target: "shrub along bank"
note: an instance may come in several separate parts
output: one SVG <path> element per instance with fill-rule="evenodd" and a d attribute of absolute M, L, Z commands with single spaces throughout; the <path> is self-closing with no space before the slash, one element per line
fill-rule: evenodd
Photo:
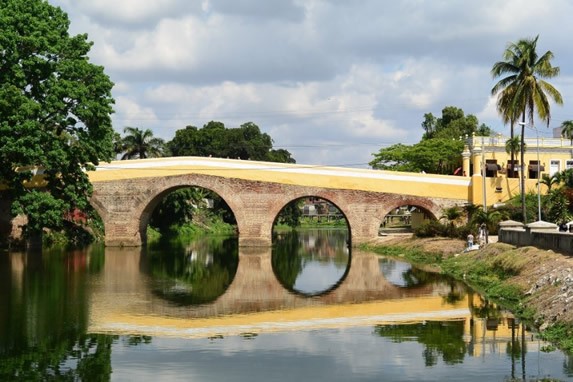
<path fill-rule="evenodd" d="M 504 243 L 487 244 L 482 250 L 463 252 L 465 244 L 462 240 L 439 238 L 391 238 L 379 243 L 364 246 L 363 249 L 375 252 L 382 255 L 403 259 L 431 271 L 436 271 L 463 281 L 488 299 L 511 311 L 519 318 L 535 326 L 543 339 L 548 340 L 567 352 L 573 352 L 573 309 L 569 309 L 570 301 L 573 301 L 573 260 L 558 253 L 531 247 L 518 248 Z"/>

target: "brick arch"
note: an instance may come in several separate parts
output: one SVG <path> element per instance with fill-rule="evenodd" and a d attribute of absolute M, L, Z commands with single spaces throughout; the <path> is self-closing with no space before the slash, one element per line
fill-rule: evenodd
<path fill-rule="evenodd" d="M 416 207 L 420 208 L 430 215 L 432 218 L 437 220 L 440 215 L 442 211 L 442 207 L 438 206 L 429 199 L 417 198 L 405 198 L 398 201 L 397 200 L 394 204 L 390 204 L 386 214 L 391 211 L 401 206 L 407 205 Z"/>
<path fill-rule="evenodd" d="M 408 204 L 418 206 L 438 217 L 442 209 L 458 204 L 459 200 L 417 197 L 400 194 L 390 194 L 383 191 L 367 191 L 320 187 L 313 187 L 200 174 L 184 174 L 178 175 L 127 179 L 115 181 L 103 181 L 94 183 L 94 192 L 90 201 L 104 222 L 107 246 L 139 246 L 144 242 L 147 223 L 152 210 L 166 193 L 181 187 L 200 187 L 210 190 L 220 196 L 229 206 L 237 222 L 240 246 L 270 246 L 272 242 L 272 228 L 279 211 L 291 201 L 302 197 L 313 196 L 327 200 L 335 205 L 346 218 L 350 235 L 350 239 L 353 246 L 376 239 L 383 217 L 394 207 Z"/>
<path fill-rule="evenodd" d="M 98 183 L 90 202 L 103 220 L 106 234 L 106 245 L 117 246 L 125 246 L 140 245 L 146 241 L 146 229 L 152 212 L 162 199 L 169 193 L 181 188 L 190 187 L 199 187 L 212 191 L 221 197 L 229 206 L 236 219 L 239 226 L 239 217 L 236 211 L 240 207 L 236 205 L 236 200 L 230 196 L 230 191 L 224 182 L 217 182 L 217 177 L 197 175 L 191 175 L 174 176 L 142 180 L 136 179 L 123 182 L 120 187 L 125 191 L 131 188 L 141 189 L 143 183 L 145 190 L 138 192 L 130 197 L 126 197 L 125 192 L 119 191 L 116 182 L 106 182 Z M 121 224 L 114 223 L 120 213 L 122 215 Z M 114 202 L 114 211 L 110 211 L 110 199 Z M 109 237 L 117 236 L 117 240 L 107 242 Z M 122 202 L 128 205 L 124 208 L 116 206 Z"/>
<path fill-rule="evenodd" d="M 377 223 L 376 230 L 379 230 L 384 218 L 388 213 L 397 208 L 405 205 L 414 206 L 419 208 L 423 210 L 428 214 L 434 219 L 437 220 L 440 215 L 443 208 L 432 200 L 427 198 L 409 197 L 405 197 L 401 196 L 396 198 L 390 199 L 386 209 L 380 217 Z"/>
<path fill-rule="evenodd" d="M 347 228 L 350 234 L 351 228 L 349 224 L 348 219 L 345 214 L 342 208 L 334 201 L 324 196 L 320 196 L 321 192 L 320 192 L 310 194 L 305 192 L 299 192 L 297 196 L 295 191 L 294 195 L 288 195 L 282 202 L 283 204 L 275 211 L 270 211 L 270 213 L 274 215 L 273 226 L 276 221 L 281 210 L 285 208 L 289 203 L 302 199 L 309 198 L 318 198 L 326 201 L 334 205 L 342 214 L 347 224 Z"/>

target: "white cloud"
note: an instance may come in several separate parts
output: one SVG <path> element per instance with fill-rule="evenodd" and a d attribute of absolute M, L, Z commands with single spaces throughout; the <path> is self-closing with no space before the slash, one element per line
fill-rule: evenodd
<path fill-rule="evenodd" d="M 162 138 L 171 140 L 176 130 L 190 124 L 200 126 L 212 120 L 219 120 L 232 128 L 248 121 L 256 123 L 275 140 L 275 145 L 287 148 L 299 162 L 320 164 L 367 163 L 380 147 L 401 142 L 410 144 L 418 141 L 423 131 L 420 126 L 424 113 L 439 115 L 444 106 L 457 106 L 499 131 L 503 129 L 490 94 L 494 81 L 490 74 L 491 65 L 500 59 L 508 42 L 539 34 L 539 51 L 551 49 L 563 74 L 552 81 L 564 95 L 566 105 L 573 93 L 573 57 L 567 37 L 573 30 L 568 18 L 573 11 L 573 3 L 566 0 L 553 0 L 550 7 L 544 3 L 523 5 L 521 0 L 488 0 L 462 2 L 427 0 L 406 0 L 397 2 L 321 0 L 299 0 L 274 2 L 219 0 L 157 0 L 91 1 L 51 0 L 69 13 L 74 33 L 87 32 L 94 45 L 89 57 L 103 66 L 115 83 L 116 112 L 113 116 L 117 131 L 129 123 L 152 129 Z M 553 123 L 573 118 L 567 108 L 554 107 Z"/>

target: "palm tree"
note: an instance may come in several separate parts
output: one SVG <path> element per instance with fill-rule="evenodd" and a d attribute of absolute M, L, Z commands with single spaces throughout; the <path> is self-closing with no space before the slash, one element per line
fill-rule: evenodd
<path fill-rule="evenodd" d="M 515 172 L 515 168 L 514 153 L 520 151 L 521 144 L 520 137 L 520 136 L 515 137 L 515 136 L 507 140 L 505 144 L 505 149 L 507 153 L 511 153 L 511 171 L 510 173 L 512 177 Z M 524 147 L 524 152 L 526 148 L 527 147 Z"/>
<path fill-rule="evenodd" d="M 122 139 L 124 153 L 121 159 L 123 160 L 128 159 L 155 157 L 161 156 L 164 144 L 162 139 L 153 137 L 153 133 L 150 129 L 142 130 L 136 127 L 125 127 L 124 132 L 127 135 Z"/>
<path fill-rule="evenodd" d="M 439 218 L 442 219 L 446 219 L 452 227 L 453 227 L 458 220 L 463 216 L 463 210 L 456 206 L 452 207 L 446 208 L 443 211 L 443 215 Z"/>
<path fill-rule="evenodd" d="M 571 140 L 571 145 L 573 145 L 573 120 L 565 120 L 567 121 L 563 121 L 560 127 L 561 127 L 561 136 L 565 138 L 567 138 Z"/>
<path fill-rule="evenodd" d="M 560 71 L 559 67 L 553 67 L 551 61 L 554 57 L 552 52 L 548 51 L 539 57 L 536 50 L 539 35 L 532 39 L 522 39 L 514 43 L 510 43 L 503 54 L 504 61 L 495 62 L 491 71 L 493 78 L 504 76 L 491 90 L 492 95 L 498 95 L 498 109 L 504 121 L 515 122 L 521 115 L 521 161 L 522 167 L 524 160 L 524 132 L 526 120 L 533 126 L 535 111 L 539 119 L 549 124 L 551 115 L 550 110 L 549 97 L 560 106 L 563 102 L 562 97 L 558 90 L 542 78 L 552 78 L 558 75 Z M 523 220 L 527 222 L 525 202 L 525 186 L 523 180 L 524 174 L 519 174 L 522 180 L 521 189 Z"/>
<path fill-rule="evenodd" d="M 492 209 L 488 209 L 486 212 L 484 209 L 480 209 L 472 216 L 472 222 L 478 226 L 485 225 L 485 243 L 488 243 L 488 238 L 489 232 L 495 228 L 499 222 L 503 217 L 502 213 L 500 211 Z"/>
<path fill-rule="evenodd" d="M 558 185 L 560 182 L 560 177 L 558 173 L 557 173 L 550 176 L 547 174 L 543 174 L 540 180 L 540 184 L 544 184 L 547 188 L 549 193 L 549 191 L 551 191 L 553 185 Z"/>
<path fill-rule="evenodd" d="M 566 187 L 569 188 L 573 188 L 573 169 L 570 168 L 562 171 L 556 174 L 555 174 L 558 179 L 558 184 L 562 184 Z"/>

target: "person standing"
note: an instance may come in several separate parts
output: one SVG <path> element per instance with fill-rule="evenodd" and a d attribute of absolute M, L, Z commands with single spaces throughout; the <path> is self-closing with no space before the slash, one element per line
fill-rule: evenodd
<path fill-rule="evenodd" d="M 478 238 L 480 247 L 482 247 L 485 245 L 486 241 L 486 227 L 485 223 L 482 223 L 479 228 Z"/>

